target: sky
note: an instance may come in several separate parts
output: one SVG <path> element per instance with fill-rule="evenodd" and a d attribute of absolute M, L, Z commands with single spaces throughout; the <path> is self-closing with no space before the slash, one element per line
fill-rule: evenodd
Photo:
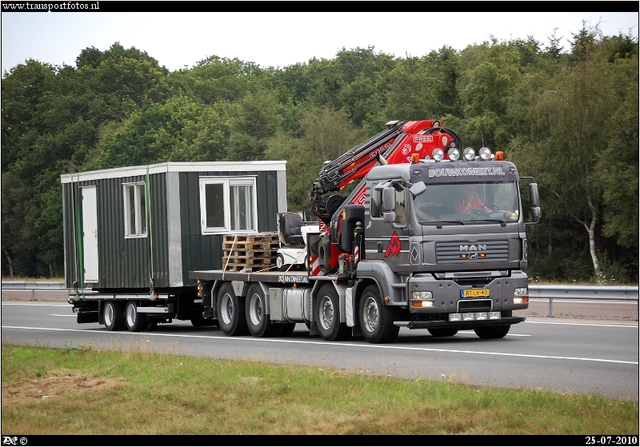
<path fill-rule="evenodd" d="M 118 41 L 126 49 L 132 47 L 145 52 L 171 71 L 191 67 L 211 56 L 252 62 L 264 67 L 284 67 L 314 59 L 334 59 L 342 49 L 371 48 L 377 53 L 383 53 L 397 57 L 420 57 L 446 46 L 461 50 L 469 45 L 480 44 L 495 38 L 500 42 L 533 37 L 545 48 L 554 34 L 566 51 L 570 46 L 570 39 L 586 24 L 588 28 L 597 25 L 605 36 L 623 34 L 638 37 L 638 12 L 566 12 L 421 12 L 399 11 L 375 12 L 147 12 L 110 12 L 106 1 L 100 1 L 101 12 L 6 12 L 8 2 L 2 1 L 2 75 L 29 59 L 60 66 L 64 64 L 75 66 L 75 61 L 83 49 L 92 47 L 105 51 Z M 602 7 L 606 2 L 581 2 Z M 638 2 L 628 2 L 637 9 Z M 137 6 L 147 2 L 134 2 Z"/>

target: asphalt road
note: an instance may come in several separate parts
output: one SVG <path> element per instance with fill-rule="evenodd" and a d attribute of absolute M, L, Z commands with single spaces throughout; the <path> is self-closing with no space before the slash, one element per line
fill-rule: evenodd
<path fill-rule="evenodd" d="M 3 293 L 2 310 L 2 342 L 57 348 L 84 347 L 112 350 L 128 349 L 214 358 L 239 359 L 307 365 L 320 368 L 332 368 L 351 374 L 366 374 L 399 377 L 415 380 L 442 380 L 481 386 L 493 386 L 523 389 L 541 389 L 570 394 L 601 394 L 611 397 L 638 400 L 638 320 L 628 319 L 629 310 L 623 307 L 622 317 L 611 319 L 528 317 L 525 322 L 515 325 L 503 340 L 481 340 L 471 331 L 461 331 L 454 337 L 432 338 L 427 331 L 402 328 L 396 342 L 388 345 L 372 345 L 360 338 L 338 343 L 310 336 L 304 325 L 300 325 L 290 338 L 227 337 L 216 328 L 196 328 L 184 322 L 161 325 L 155 331 L 146 333 L 110 332 L 97 324 L 78 324 L 70 306 L 63 301 L 48 299 L 24 300 Z M 529 311 L 542 313 L 548 303 L 542 303 L 542 309 Z M 596 306 L 593 311 L 598 315 L 603 314 Z"/>

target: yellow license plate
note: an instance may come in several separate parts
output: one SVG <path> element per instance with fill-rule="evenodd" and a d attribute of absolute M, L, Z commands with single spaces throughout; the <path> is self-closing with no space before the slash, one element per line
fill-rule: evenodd
<path fill-rule="evenodd" d="M 489 290 L 490 289 L 471 289 L 469 290 L 464 290 L 464 297 L 486 297 L 490 295 Z"/>

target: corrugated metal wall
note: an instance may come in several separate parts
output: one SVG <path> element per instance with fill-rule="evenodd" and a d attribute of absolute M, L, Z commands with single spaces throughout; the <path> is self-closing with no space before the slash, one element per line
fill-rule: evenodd
<path fill-rule="evenodd" d="M 96 289 L 150 289 L 150 277 L 156 289 L 176 286 L 171 281 L 170 268 L 174 265 L 181 267 L 182 277 L 179 285 L 192 285 L 196 283 L 189 278 L 189 270 L 222 269 L 222 247 L 223 235 L 202 235 L 200 225 L 200 210 L 199 179 L 203 176 L 218 176 L 223 177 L 254 176 L 256 180 L 258 231 L 277 231 L 278 197 L 287 191 L 278 191 L 277 171 L 235 171 L 213 172 L 202 171 L 198 172 L 178 172 L 178 186 L 168 181 L 167 173 L 150 174 L 150 237 L 124 239 L 124 208 L 123 183 L 141 182 L 147 180 L 145 175 L 108 178 L 63 183 L 63 220 L 65 248 L 65 269 L 66 287 L 73 288 L 73 280 L 81 281 L 80 268 L 81 262 L 77 258 L 77 231 L 81 231 L 81 213 L 75 208 L 81 205 L 81 186 L 96 185 L 97 197 L 99 282 L 90 286 Z M 168 210 L 178 208 L 168 206 L 168 189 L 179 187 L 179 219 L 174 216 L 168 216 Z M 172 231 L 179 233 L 180 247 L 170 246 L 169 225 L 180 225 L 179 230 L 173 227 Z M 169 257 L 181 255 L 181 263 Z M 149 267 L 153 256 L 153 270 Z"/>
<path fill-rule="evenodd" d="M 222 249 L 223 235 L 202 235 L 200 225 L 200 210 L 199 181 L 200 177 L 209 177 L 213 176 L 230 177 L 255 176 L 256 180 L 258 227 L 258 231 L 277 231 L 278 196 L 287 192 L 278 192 L 277 172 L 270 171 L 253 172 L 249 171 L 237 172 L 228 172 L 192 172 L 180 173 L 180 196 L 182 219 L 181 227 L 183 270 L 184 285 L 195 284 L 194 280 L 189 280 L 189 271 L 199 270 L 222 269 Z"/>

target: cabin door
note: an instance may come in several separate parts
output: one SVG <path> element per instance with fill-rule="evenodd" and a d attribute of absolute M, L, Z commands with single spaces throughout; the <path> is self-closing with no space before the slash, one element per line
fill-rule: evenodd
<path fill-rule="evenodd" d="M 94 186 L 82 187 L 82 214 L 83 236 L 83 249 L 84 283 L 93 283 L 98 282 L 99 277 L 98 268 L 98 241 L 96 187 Z"/>

